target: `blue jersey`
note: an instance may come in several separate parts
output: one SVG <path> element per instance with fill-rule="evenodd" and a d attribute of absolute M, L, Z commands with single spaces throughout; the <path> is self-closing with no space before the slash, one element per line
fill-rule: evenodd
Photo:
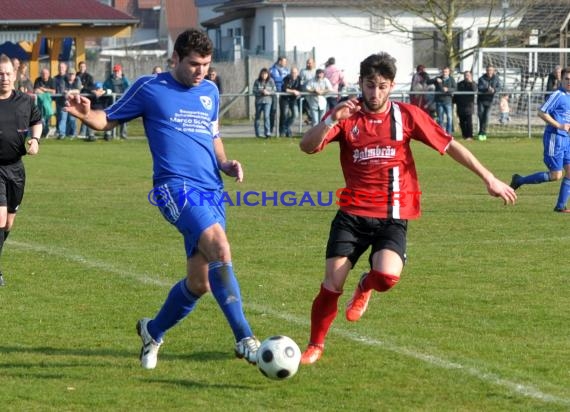
<path fill-rule="evenodd" d="M 108 119 L 123 122 L 142 116 L 145 131 L 153 160 L 153 184 L 158 185 L 170 179 L 181 178 L 189 181 L 195 187 L 207 190 L 220 190 L 223 186 L 214 149 L 214 139 L 219 138 L 218 122 L 219 102 L 219 92 L 214 83 L 204 80 L 198 86 L 188 87 L 177 82 L 169 72 L 141 77 L 135 81 L 123 96 L 113 105 L 105 109 Z"/>
<path fill-rule="evenodd" d="M 553 119 L 562 124 L 566 124 L 570 123 L 570 94 L 561 88 L 552 94 L 545 103 L 541 106 L 540 111 L 549 114 Z M 556 134 L 567 137 L 568 133 L 562 129 L 558 129 L 549 124 L 548 123 L 545 129 L 545 134 Z"/>

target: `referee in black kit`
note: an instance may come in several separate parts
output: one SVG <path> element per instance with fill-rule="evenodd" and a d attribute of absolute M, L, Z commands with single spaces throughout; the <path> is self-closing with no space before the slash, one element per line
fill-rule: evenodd
<path fill-rule="evenodd" d="M 16 74 L 10 58 L 3 54 L 0 57 L 0 254 L 1 254 L 4 242 L 7 237 L 14 222 L 17 210 L 23 198 L 25 183 L 25 170 L 21 157 L 26 154 L 33 155 L 37 154 L 39 150 L 39 141 L 42 131 L 42 118 L 33 96 L 15 90 L 14 85 L 16 78 Z M 5 284 L 1 270 L 0 272 L 0 287 Z"/>

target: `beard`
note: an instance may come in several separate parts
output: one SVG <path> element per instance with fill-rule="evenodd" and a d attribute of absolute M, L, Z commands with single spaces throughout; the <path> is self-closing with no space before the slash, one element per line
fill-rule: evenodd
<path fill-rule="evenodd" d="M 370 99 L 363 95 L 363 101 L 366 111 L 374 113 L 376 113 L 384 110 L 388 99 L 388 97 L 381 97 L 377 99 Z"/>

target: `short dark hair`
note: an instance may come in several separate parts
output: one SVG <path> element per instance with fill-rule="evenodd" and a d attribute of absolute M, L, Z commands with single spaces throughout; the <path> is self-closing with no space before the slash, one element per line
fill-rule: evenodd
<path fill-rule="evenodd" d="M 363 79 L 377 75 L 380 75 L 392 82 L 395 78 L 397 69 L 396 66 L 396 59 L 386 52 L 379 52 L 371 55 L 361 62 L 360 67 L 360 78 Z"/>
<path fill-rule="evenodd" d="M 194 52 L 198 53 L 199 55 L 203 57 L 212 55 L 214 47 L 212 42 L 205 32 L 194 28 L 191 28 L 181 33 L 177 38 L 174 45 L 174 50 L 178 55 L 180 60 Z"/>

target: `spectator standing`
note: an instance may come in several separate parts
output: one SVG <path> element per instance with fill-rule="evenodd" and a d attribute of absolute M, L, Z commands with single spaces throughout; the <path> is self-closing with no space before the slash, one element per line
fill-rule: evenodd
<path fill-rule="evenodd" d="M 344 87 L 345 83 L 344 75 L 342 71 L 336 65 L 336 61 L 334 57 L 330 57 L 325 64 L 324 75 L 330 82 L 332 87 L 332 92 L 336 94 L 327 97 L 327 105 L 329 110 L 335 106 L 339 100 L 339 94 Z"/>
<path fill-rule="evenodd" d="M 271 107 L 276 89 L 275 83 L 271 77 L 267 68 L 262 68 L 253 86 L 253 93 L 255 97 L 255 111 L 254 128 L 256 137 L 260 137 L 269 138 L 271 135 L 271 130 L 270 119 Z M 260 121 L 262 114 L 264 119 L 263 130 L 263 134 L 261 133 L 260 126 Z"/>
<path fill-rule="evenodd" d="M 453 132 L 453 101 L 452 103 L 453 93 L 456 89 L 456 84 L 455 80 L 451 75 L 451 69 L 447 66 L 442 69 L 441 75 L 429 81 L 429 82 L 435 86 L 435 99 L 438 124 L 450 134 Z"/>
<path fill-rule="evenodd" d="M 222 88 L 222 81 L 215 67 L 210 67 L 207 74 L 205 78 L 210 81 L 214 82 L 217 87 L 220 94 L 222 94 L 223 93 Z"/>
<path fill-rule="evenodd" d="M 92 89 L 90 94 L 88 97 L 91 103 L 91 109 L 102 110 L 106 108 L 108 104 L 108 97 L 106 96 L 106 92 L 103 88 L 103 82 L 95 82 Z M 95 133 L 93 129 L 86 125 L 87 128 L 90 132 L 90 134 L 85 141 L 92 142 L 96 141 L 96 137 Z"/>
<path fill-rule="evenodd" d="M 316 67 L 314 59 L 311 57 L 307 59 L 305 68 L 301 69 L 299 73 L 300 81 L 303 88 L 304 91 L 309 81 L 314 79 L 316 75 Z"/>
<path fill-rule="evenodd" d="M 163 71 L 161 66 L 154 66 L 152 70 L 152 74 L 155 74 L 162 73 L 162 71 Z"/>
<path fill-rule="evenodd" d="M 410 91 L 427 92 L 428 88 L 429 75 L 425 70 L 425 65 L 418 65 L 415 72 L 412 77 Z M 430 112 L 428 106 L 428 96 L 426 93 L 422 94 L 416 94 L 410 93 L 410 103 L 422 109 L 428 113 Z"/>
<path fill-rule="evenodd" d="M 76 119 L 67 113 L 64 109 L 66 100 L 70 94 L 80 94 L 82 87 L 81 82 L 77 76 L 76 70 L 71 67 L 69 69 L 65 63 L 66 72 L 63 78 L 58 78 L 56 81 L 56 92 L 62 96 L 58 96 L 58 103 L 59 107 L 57 129 L 57 135 L 58 139 L 62 139 L 68 136 L 74 139 L 77 135 L 77 123 Z"/>
<path fill-rule="evenodd" d="M 456 105 L 456 109 L 459 120 L 462 136 L 466 140 L 472 140 L 473 136 L 473 120 L 475 96 L 477 90 L 477 86 L 473 79 L 471 71 L 468 70 L 464 72 L 464 79 L 457 83 L 457 92 L 462 92 L 458 94 L 454 94 L 453 98 Z"/>
<path fill-rule="evenodd" d="M 283 96 L 279 96 L 275 95 L 272 102 L 270 120 L 271 118 L 271 133 L 273 134 L 275 130 L 275 125 L 277 110 L 279 110 L 279 128 L 278 132 L 279 136 L 283 136 L 285 134 L 286 108 L 286 102 Z M 287 67 L 287 58 L 283 56 L 280 56 L 277 61 L 270 67 L 269 71 L 270 75 L 274 82 L 278 93 L 282 90 L 284 78 L 289 74 L 289 70 Z"/>
<path fill-rule="evenodd" d="M 106 80 L 103 85 L 103 87 L 108 95 L 121 95 L 126 92 L 130 85 L 128 78 L 124 75 L 122 67 L 120 64 L 116 64 L 113 66 L 113 70 L 111 74 Z M 120 125 L 120 135 L 121 139 L 127 139 L 127 122 L 121 122 Z M 105 131 L 104 135 L 104 139 L 108 140 L 112 139 L 112 135 L 111 131 Z"/>
<path fill-rule="evenodd" d="M 316 69 L 316 77 L 308 83 L 306 89 L 309 94 L 307 98 L 311 115 L 312 126 L 316 126 L 319 123 L 327 109 L 327 101 L 325 96 L 332 90 L 332 86 L 329 80 L 324 75 L 324 69 Z"/>
<path fill-rule="evenodd" d="M 494 66 L 488 65 L 486 68 L 486 73 L 481 76 L 478 80 L 478 95 L 477 102 L 479 125 L 479 130 L 477 139 L 484 142 L 487 138 L 487 128 L 490 114 L 495 94 L 501 90 L 501 83 L 498 75 L 496 74 Z"/>
<path fill-rule="evenodd" d="M 297 67 L 292 67 L 289 75 L 285 77 L 282 91 L 288 94 L 284 98 L 286 99 L 287 111 L 287 116 L 285 126 L 285 137 L 292 137 L 292 132 L 291 128 L 293 127 L 299 116 L 299 99 L 302 91 L 301 80 L 299 76 L 299 71 Z"/>
<path fill-rule="evenodd" d="M 39 77 L 34 80 L 34 90 L 37 100 L 37 104 L 40 110 L 43 119 L 42 138 L 45 138 L 51 135 L 50 125 L 53 114 L 54 115 L 52 98 L 56 91 L 55 80 L 51 77 L 49 69 L 45 68 L 42 68 Z"/>
<path fill-rule="evenodd" d="M 548 170 L 540 171 L 524 176 L 513 174 L 510 186 L 516 190 L 523 185 L 532 184 L 540 184 L 548 182 L 557 181 L 562 179 L 556 204 L 553 212 L 564 213 L 570 213 L 567 203 L 570 196 L 570 141 L 569 137 L 570 127 L 570 67 L 566 67 L 561 74 L 562 85 L 560 89 L 554 92 L 538 111 L 538 115 L 546 124 L 543 135 L 543 161 Z"/>
<path fill-rule="evenodd" d="M 312 57 L 308 57 L 305 68 L 301 69 L 299 74 L 303 93 L 306 92 L 306 87 L 309 82 L 315 78 L 316 74 L 316 67 L 314 59 Z M 302 111 L 306 115 L 310 123 L 311 116 L 311 112 L 306 97 L 303 97 Z"/>
<path fill-rule="evenodd" d="M 87 65 L 85 61 L 80 61 L 78 65 L 77 77 L 80 81 L 82 85 L 81 94 L 88 95 L 93 105 L 93 95 L 95 88 L 95 84 L 93 76 L 87 71 Z M 88 141 L 95 141 L 95 136 L 94 131 L 87 126 L 82 122 L 81 123 L 79 134 L 80 136 L 84 136 Z"/>
<path fill-rule="evenodd" d="M 16 72 L 9 57 L 3 54 L 0 57 L 0 111 L 0 253 L 14 223 L 17 211 L 23 199 L 26 180 L 24 164 L 21 159 L 23 155 L 36 155 L 39 150 L 39 142 L 42 131 L 42 122 L 41 113 L 32 96 L 15 89 Z M 0 270 L 0 286 L 5 286 L 5 278 Z"/>
<path fill-rule="evenodd" d="M 559 89 L 562 85 L 562 79 L 561 75 L 562 73 L 562 69 L 560 65 L 557 65 L 552 72 L 548 75 L 546 87 L 546 91 L 553 92 Z M 548 94 L 546 98 L 548 98 L 550 94 Z"/>
<path fill-rule="evenodd" d="M 58 139 L 62 139 L 65 137 L 67 122 L 67 114 L 64 113 L 63 109 L 65 106 L 65 87 L 68 65 L 64 62 L 58 62 L 58 74 L 54 78 L 55 89 L 58 96 L 55 97 L 56 109 L 56 131 Z M 62 121 L 62 117 L 65 116 L 63 123 Z"/>
<path fill-rule="evenodd" d="M 30 94 L 34 94 L 34 89 L 33 84 L 29 78 L 27 76 L 25 72 L 21 71 L 20 71 L 16 73 L 16 75 L 17 79 L 14 86 L 16 90 L 18 90 L 24 93 Z"/>

